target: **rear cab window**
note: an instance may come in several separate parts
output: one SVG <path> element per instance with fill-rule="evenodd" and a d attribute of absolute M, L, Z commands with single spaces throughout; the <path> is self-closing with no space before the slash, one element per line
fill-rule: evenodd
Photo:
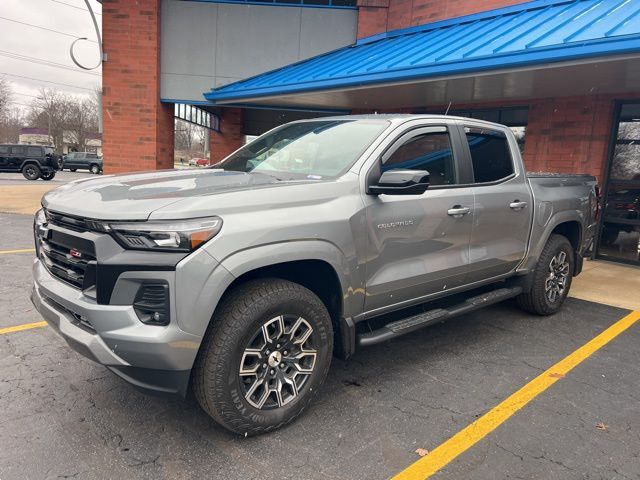
<path fill-rule="evenodd" d="M 464 130 L 469 149 L 473 171 L 474 183 L 478 184 L 500 182 L 514 175 L 515 171 L 508 139 L 505 133 L 499 130 L 495 130 L 486 128 L 470 127 L 465 127 Z"/>
<path fill-rule="evenodd" d="M 23 146 L 12 146 L 11 149 L 11 154 L 14 155 L 24 155 L 25 153 L 25 147 Z"/>
<path fill-rule="evenodd" d="M 28 156 L 40 156 L 42 155 L 42 151 L 40 147 L 34 147 L 36 146 L 32 147 L 27 147 L 26 152 Z"/>

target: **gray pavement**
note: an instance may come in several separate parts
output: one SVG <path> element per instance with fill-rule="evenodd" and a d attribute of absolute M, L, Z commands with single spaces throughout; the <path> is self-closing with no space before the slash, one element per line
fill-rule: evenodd
<path fill-rule="evenodd" d="M 343 479 L 385 479 L 419 459 L 414 452 L 418 447 L 431 450 L 627 313 L 623 310 L 570 298 L 560 314 L 543 318 L 526 315 L 509 302 L 470 314 L 388 343 L 362 350 L 349 362 L 334 360 L 327 382 L 317 402 L 294 424 L 268 435 L 248 439 L 232 436 L 212 422 L 193 401 L 149 396 L 140 393 L 103 368 L 71 351 L 60 337 L 48 327 L 0 335 L 0 479 L 98 478 Z M 640 479 L 640 367 L 637 353 L 640 342 L 639 323 L 588 359 L 433 478 L 466 479 L 524 478 L 529 479 Z M 0 255 L 0 328 L 41 320 L 29 302 L 31 254 Z M 30 248 L 32 240 L 30 216 L 0 215 L 0 249 Z M 598 422 L 607 425 L 604 431 L 595 427 Z"/>

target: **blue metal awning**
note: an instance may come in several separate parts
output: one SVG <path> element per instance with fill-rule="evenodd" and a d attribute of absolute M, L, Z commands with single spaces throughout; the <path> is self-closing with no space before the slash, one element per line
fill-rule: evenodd
<path fill-rule="evenodd" d="M 212 90 L 203 95 L 213 103 L 242 105 L 279 103 L 279 99 L 304 94 L 314 104 L 312 94 L 334 90 L 363 89 L 368 87 L 474 75 L 479 73 L 540 68 L 571 62 L 583 63 L 587 60 L 640 55 L 640 0 L 540 0 L 420 26 L 388 32 L 359 40 L 356 44 Z M 323 103 L 318 99 L 316 106 Z"/>

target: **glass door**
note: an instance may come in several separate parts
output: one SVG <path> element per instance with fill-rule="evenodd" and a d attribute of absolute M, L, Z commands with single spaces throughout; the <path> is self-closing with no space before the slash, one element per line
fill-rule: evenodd
<path fill-rule="evenodd" d="M 598 249 L 598 256 L 605 259 L 640 265 L 640 103 L 623 103 L 619 107 L 615 140 L 612 150 L 607 181 L 605 188 L 605 198 L 603 212 L 603 221 Z"/>

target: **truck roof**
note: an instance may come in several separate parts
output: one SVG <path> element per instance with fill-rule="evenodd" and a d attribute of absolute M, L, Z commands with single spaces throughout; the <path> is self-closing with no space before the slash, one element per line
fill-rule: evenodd
<path fill-rule="evenodd" d="M 417 119 L 432 120 L 471 120 L 475 123 L 481 123 L 492 127 L 507 128 L 502 124 L 496 123 L 478 119 L 451 115 L 435 114 L 414 114 L 392 113 L 383 113 L 381 114 L 368 114 L 342 115 L 314 118 L 312 119 L 298 120 L 302 122 L 306 121 L 329 120 L 386 120 L 398 124 Z"/>

